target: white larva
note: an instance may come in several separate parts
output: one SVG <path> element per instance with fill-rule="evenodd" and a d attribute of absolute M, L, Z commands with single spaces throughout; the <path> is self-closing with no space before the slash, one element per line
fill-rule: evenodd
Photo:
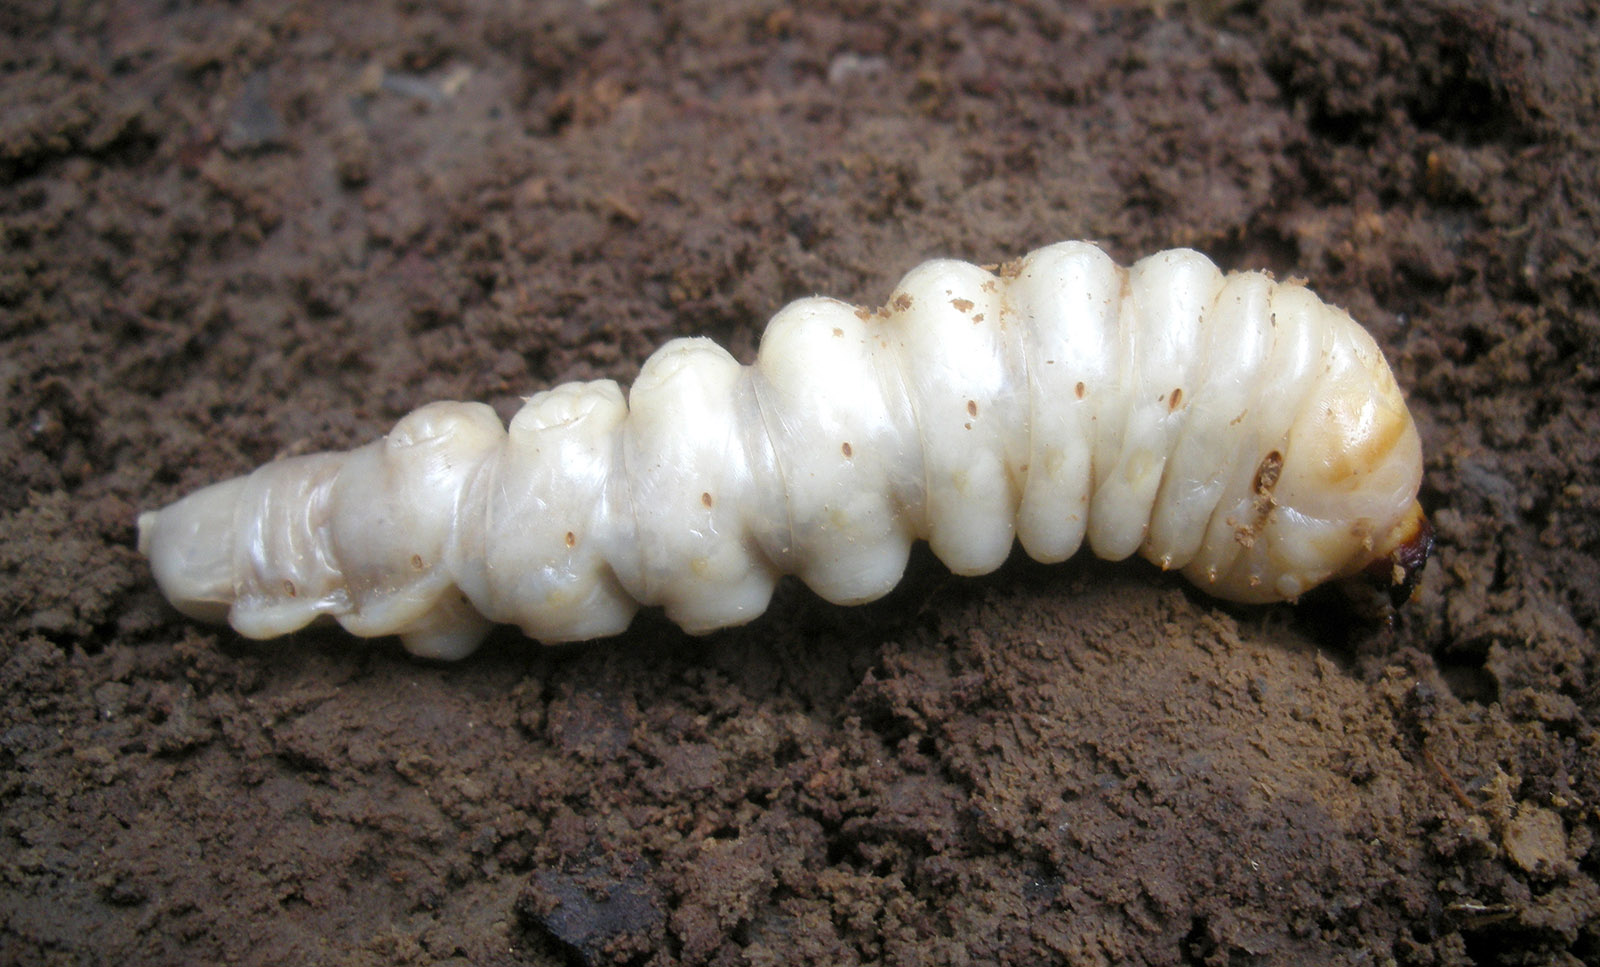
<path fill-rule="evenodd" d="M 1091 244 L 1070 241 L 1038 250 L 994 273 L 964 262 L 935 260 L 911 270 L 883 309 L 871 311 L 821 297 L 797 300 L 771 320 L 751 368 L 704 338 L 672 340 L 647 360 L 628 397 L 613 380 L 567 384 L 531 397 L 507 427 L 482 403 L 434 402 L 404 417 L 386 438 L 352 451 L 283 459 L 139 517 L 139 543 L 164 594 L 186 615 L 229 622 L 247 637 L 280 636 L 327 614 L 358 635 L 397 634 L 418 655 L 456 659 L 474 650 L 493 622 L 511 622 L 542 641 L 584 640 L 623 632 L 640 604 L 658 606 L 690 633 L 745 623 L 764 611 L 779 575 L 795 574 L 829 602 L 872 601 L 896 585 L 918 538 L 957 574 L 986 574 L 1006 560 L 1015 539 L 1039 561 L 1065 560 L 1086 540 L 1098 556 L 1118 560 L 1136 552 L 1221 597 L 1246 603 L 1291 599 L 1321 582 L 1367 570 L 1408 583 L 1426 552 L 1426 525 L 1416 501 L 1423 466 L 1417 430 L 1381 352 L 1362 327 L 1297 284 L 1254 273 L 1226 274 L 1192 250 L 1163 251 L 1124 270 Z"/>

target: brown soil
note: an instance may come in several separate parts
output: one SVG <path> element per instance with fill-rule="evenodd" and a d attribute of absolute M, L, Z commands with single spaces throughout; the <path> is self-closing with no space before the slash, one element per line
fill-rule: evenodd
<path fill-rule="evenodd" d="M 1600 289 L 1600 25 L 1593 5 L 1331 2 L 1026 4 L 705 3 L 658 11 L 633 3 L 247 4 L 30 3 L 0 9 L 0 407 L 0 961 L 22 963 L 1578 964 L 1600 962 Z M 752 627 L 692 640 L 651 615 L 617 641 L 545 650 L 504 632 L 466 663 L 436 667 L 326 629 L 263 645 L 182 619 L 164 604 L 132 546 L 134 513 L 279 455 L 360 444 L 430 398 L 485 398 L 506 415 L 534 387 L 601 375 L 624 379 L 668 335 L 706 332 L 748 361 L 763 323 L 787 299 L 818 292 L 875 303 L 906 268 L 934 254 L 996 262 L 1053 240 L 1099 238 L 1119 260 L 1189 244 L 1232 266 L 1299 274 L 1367 323 L 1392 358 L 1422 428 L 1439 550 L 1416 601 L 1390 626 L 1349 621 L 1337 598 L 1274 609 L 1226 609 L 1143 565 L 1015 563 L 983 581 L 952 580 L 924 553 L 893 597 L 865 609 L 832 609 L 791 585 Z"/>

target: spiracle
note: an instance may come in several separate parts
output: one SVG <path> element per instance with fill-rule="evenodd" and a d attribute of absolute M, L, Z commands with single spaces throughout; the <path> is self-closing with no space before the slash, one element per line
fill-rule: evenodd
<path fill-rule="evenodd" d="M 1114 561 L 1137 553 L 1222 598 L 1249 603 L 1292 599 L 1324 581 L 1365 573 L 1405 593 L 1417 578 L 1432 540 L 1417 498 L 1423 466 L 1418 432 L 1384 356 L 1365 329 L 1300 285 L 1253 272 L 1224 274 L 1198 252 L 1171 249 L 1122 268 L 1091 243 L 1065 241 L 991 270 L 959 261 L 932 260 L 908 272 L 884 307 L 872 311 L 823 297 L 796 300 L 771 319 L 751 367 L 704 338 L 674 339 L 648 358 L 628 395 L 612 380 L 565 384 L 532 396 L 507 426 L 483 403 L 434 402 L 404 417 L 386 438 L 354 450 L 283 459 L 139 517 L 139 543 L 165 596 L 183 612 L 262 639 L 329 615 L 358 636 L 398 634 L 411 652 L 444 659 L 468 655 L 497 621 L 551 643 L 620 634 L 641 605 L 656 606 L 692 634 L 743 623 L 764 612 L 779 576 L 793 573 L 827 601 L 849 605 L 879 598 L 898 582 L 917 539 L 959 575 L 991 572 L 1018 543 L 1038 561 L 1064 561 L 1084 544 Z"/>

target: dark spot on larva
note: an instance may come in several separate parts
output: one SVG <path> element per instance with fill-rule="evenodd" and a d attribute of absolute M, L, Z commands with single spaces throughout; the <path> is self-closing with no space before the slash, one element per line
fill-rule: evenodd
<path fill-rule="evenodd" d="M 973 426 L 971 422 L 964 423 L 964 429 L 971 430 Z"/>
<path fill-rule="evenodd" d="M 978 414 L 978 407 L 975 400 L 968 400 L 966 406 L 969 416 L 976 417 Z"/>
<path fill-rule="evenodd" d="M 420 571 L 424 569 L 424 562 L 422 558 L 419 554 L 413 554 L 410 558 L 410 564 L 413 570 Z"/>
<path fill-rule="evenodd" d="M 570 549 L 575 547 L 577 540 L 574 532 L 568 531 L 565 535 L 565 545 Z"/>
<path fill-rule="evenodd" d="M 854 308 L 854 313 L 860 320 L 867 321 L 873 316 L 873 311 L 865 307 L 858 306 Z"/>
<path fill-rule="evenodd" d="M 980 287 L 986 292 L 991 293 L 995 292 L 997 288 L 997 282 L 993 279 L 988 279 L 983 282 Z M 990 268 L 991 272 L 994 268 Z"/>
<path fill-rule="evenodd" d="M 1253 491 L 1258 495 L 1264 497 L 1270 496 L 1278 481 L 1281 474 L 1283 463 L 1282 453 L 1274 449 L 1264 457 L 1255 474 L 1252 485 Z"/>
<path fill-rule="evenodd" d="M 841 451 L 844 457 L 849 458 L 853 457 L 853 449 L 850 443 L 847 441 L 842 443 Z"/>
<path fill-rule="evenodd" d="M 282 586 L 283 592 L 287 597 L 292 598 L 297 597 L 297 589 L 294 583 L 290 580 L 284 580 Z"/>
<path fill-rule="evenodd" d="M 1276 313 L 1274 312 L 1269 315 L 1269 321 L 1271 326 L 1275 328 L 1277 326 L 1277 322 Z"/>
<path fill-rule="evenodd" d="M 986 315 L 982 313 L 978 313 L 973 316 L 972 320 L 974 324 L 982 323 Z"/>
<path fill-rule="evenodd" d="M 844 332 L 841 328 L 835 327 L 831 330 L 834 337 L 839 338 L 844 336 Z"/>
<path fill-rule="evenodd" d="M 712 495 L 708 492 L 703 492 L 701 496 L 701 502 L 705 507 L 709 508 L 713 506 L 713 500 Z"/>
<path fill-rule="evenodd" d="M 1168 402 L 1169 408 L 1169 412 L 1175 411 L 1181 404 L 1182 400 L 1182 392 L 1181 388 L 1175 388 L 1171 393 Z"/>
<path fill-rule="evenodd" d="M 974 307 L 974 303 L 970 300 L 962 298 L 955 298 L 951 300 L 951 305 L 958 311 L 964 313 L 971 311 Z"/>
<path fill-rule="evenodd" d="M 905 293 L 899 293 L 893 300 L 891 304 L 894 309 L 901 312 L 907 311 L 911 308 L 913 301 L 910 295 Z"/>
<path fill-rule="evenodd" d="M 1248 411 L 1243 411 L 1230 422 L 1230 426 L 1239 424 L 1245 419 Z"/>
<path fill-rule="evenodd" d="M 1080 400 L 1084 398 L 1086 394 L 1086 387 L 1084 382 L 1080 381 L 1075 384 L 1075 397 Z"/>

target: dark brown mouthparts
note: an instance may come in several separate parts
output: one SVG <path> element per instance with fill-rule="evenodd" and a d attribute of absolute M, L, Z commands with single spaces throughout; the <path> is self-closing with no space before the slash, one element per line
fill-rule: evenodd
<path fill-rule="evenodd" d="M 1381 590 L 1387 591 L 1392 605 L 1398 609 L 1412 598 L 1419 584 L 1423 570 L 1434 548 L 1435 538 L 1433 527 L 1419 509 L 1406 523 L 1404 531 L 1396 535 L 1398 540 L 1387 554 L 1378 557 L 1362 571 L 1367 579 Z"/>

